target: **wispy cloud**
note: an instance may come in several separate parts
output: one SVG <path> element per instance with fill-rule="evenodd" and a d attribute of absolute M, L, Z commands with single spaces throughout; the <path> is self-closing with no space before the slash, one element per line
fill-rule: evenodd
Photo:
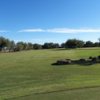
<path fill-rule="evenodd" d="M 25 29 L 18 31 L 19 32 L 45 32 L 45 30 L 41 29 Z"/>
<path fill-rule="evenodd" d="M 100 31 L 100 29 L 91 29 L 93 28 L 89 29 L 90 28 L 82 29 L 83 28 L 77 29 L 63 28 L 56 28 L 48 29 L 44 29 L 38 28 L 40 29 L 24 29 L 17 32 L 45 32 L 58 33 L 99 33 Z"/>
<path fill-rule="evenodd" d="M 0 33 L 5 33 L 9 31 L 4 30 L 0 30 Z"/>
<path fill-rule="evenodd" d="M 100 29 L 74 29 L 62 28 L 56 28 L 54 29 L 50 29 L 46 30 L 49 32 L 62 33 L 82 33 L 95 32 L 100 32 Z"/>

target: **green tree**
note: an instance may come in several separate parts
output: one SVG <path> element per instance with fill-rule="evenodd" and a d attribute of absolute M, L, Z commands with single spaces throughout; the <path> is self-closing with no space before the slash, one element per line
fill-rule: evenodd
<path fill-rule="evenodd" d="M 66 41 L 65 46 L 67 48 L 80 48 L 84 46 L 84 42 L 81 40 L 74 39 L 70 39 Z"/>
<path fill-rule="evenodd" d="M 35 50 L 39 49 L 42 49 L 42 46 L 39 44 L 33 44 L 33 49 L 37 49 Z"/>
<path fill-rule="evenodd" d="M 86 44 L 85 42 L 84 47 L 93 47 L 94 45 L 94 43 L 90 41 L 86 41 Z"/>

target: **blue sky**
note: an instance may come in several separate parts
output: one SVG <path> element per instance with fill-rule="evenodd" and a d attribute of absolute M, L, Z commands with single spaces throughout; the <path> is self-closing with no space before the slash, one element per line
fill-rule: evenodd
<path fill-rule="evenodd" d="M 52 42 L 56 42 L 60 43 L 64 42 L 68 39 L 70 38 L 74 38 L 81 39 L 85 41 L 89 40 L 94 41 L 98 41 L 98 39 L 100 36 L 100 0 L 0 0 L 0 35 L 15 41 L 20 41 L 36 43 Z"/>

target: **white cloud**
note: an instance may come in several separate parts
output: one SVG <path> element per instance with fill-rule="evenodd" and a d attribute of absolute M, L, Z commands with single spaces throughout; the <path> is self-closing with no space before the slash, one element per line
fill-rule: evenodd
<path fill-rule="evenodd" d="M 60 33 L 83 33 L 96 32 L 100 32 L 100 29 L 75 29 L 63 28 L 55 28 L 53 29 L 48 29 L 47 32 L 51 32 Z"/>
<path fill-rule="evenodd" d="M 19 32 L 45 32 L 45 30 L 41 29 L 25 29 L 18 31 Z"/>
<path fill-rule="evenodd" d="M 4 33 L 9 31 L 1 30 L 0 29 L 0 33 Z"/>
<path fill-rule="evenodd" d="M 81 29 L 77 29 L 63 28 L 58 28 L 46 29 L 42 29 L 38 28 L 40 29 L 24 29 L 17 32 L 45 32 L 58 33 L 99 33 L 100 31 L 100 29 L 91 29 L 93 28 L 89 29 L 85 29 L 79 28 Z"/>

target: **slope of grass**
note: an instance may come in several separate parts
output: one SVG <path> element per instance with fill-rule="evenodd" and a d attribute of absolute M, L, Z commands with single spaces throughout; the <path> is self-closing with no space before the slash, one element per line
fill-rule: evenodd
<path fill-rule="evenodd" d="M 88 66 L 78 65 L 77 64 L 73 65 L 72 65 L 52 66 L 51 64 L 57 60 L 60 59 L 68 58 L 73 59 L 86 58 L 92 55 L 92 56 L 96 56 L 100 54 L 100 52 L 99 48 L 91 48 L 93 49 L 87 48 L 89 49 L 84 49 L 66 50 L 60 49 L 42 50 L 26 51 L 14 53 L 1 53 L 0 56 L 0 100 L 28 100 L 26 99 L 33 100 L 52 100 L 50 99 L 57 100 L 66 99 L 71 100 L 85 100 L 86 97 L 91 98 L 91 95 L 94 94 L 98 96 L 99 98 L 99 93 L 97 92 L 100 92 L 99 88 L 100 84 L 100 64 L 96 64 Z M 96 100 L 94 95 L 94 97 L 90 100 Z M 81 93 L 80 97 L 76 97 L 80 95 L 78 94 Z M 89 91 L 90 95 L 88 97 L 88 93 Z M 59 98 L 60 99 L 55 99 L 55 98 Z M 91 87 L 96 87 L 94 88 Z"/>
<path fill-rule="evenodd" d="M 44 94 L 32 95 L 34 94 L 23 96 L 25 97 L 15 98 L 11 99 L 11 100 L 15 99 L 13 100 L 99 100 L 100 96 L 100 88 L 85 88 L 83 89 L 73 90 L 61 92 L 50 93 Z"/>

